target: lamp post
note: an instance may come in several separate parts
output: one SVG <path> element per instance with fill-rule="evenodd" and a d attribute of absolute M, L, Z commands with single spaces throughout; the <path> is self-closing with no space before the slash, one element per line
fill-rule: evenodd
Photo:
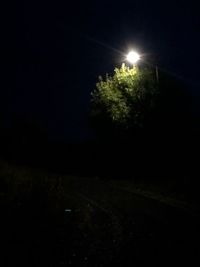
<path fill-rule="evenodd" d="M 158 85 L 159 83 L 159 74 L 157 65 L 155 66 L 156 74 L 156 81 Z"/>

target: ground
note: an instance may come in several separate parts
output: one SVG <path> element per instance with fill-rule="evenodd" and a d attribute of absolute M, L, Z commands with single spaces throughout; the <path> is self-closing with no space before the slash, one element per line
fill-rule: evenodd
<path fill-rule="evenodd" d="M 135 187 L 133 182 L 127 180 L 119 181 L 110 180 L 104 181 L 98 178 L 87 178 L 67 176 L 62 176 L 39 169 L 14 166 L 1 160 L 0 165 L 1 226 L 2 260 L 1 266 L 119 266 L 144 266 L 153 264 L 153 266 L 179 266 L 186 264 L 196 267 L 199 256 L 199 213 L 197 208 L 193 209 L 189 204 L 164 197 L 157 197 Z"/>

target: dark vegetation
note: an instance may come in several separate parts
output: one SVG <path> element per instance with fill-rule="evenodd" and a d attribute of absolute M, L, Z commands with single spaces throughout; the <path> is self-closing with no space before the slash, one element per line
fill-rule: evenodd
<path fill-rule="evenodd" d="M 0 180 L 1 213 L 3 254 L 2 260 L 9 266 L 112 266 L 145 266 L 152 263 L 156 266 L 177 266 L 186 262 L 192 266 L 197 259 L 198 247 L 194 243 L 198 241 L 199 209 L 199 190 L 198 183 L 199 177 L 198 160 L 199 132 L 197 115 L 192 113 L 192 100 L 189 96 L 187 88 L 163 75 L 160 81 L 161 92 L 157 108 L 154 112 L 146 128 L 135 131 L 124 132 L 114 128 L 107 127 L 104 121 L 98 123 L 96 130 L 95 137 L 92 141 L 71 144 L 55 143 L 48 141 L 48 131 L 35 120 L 28 118 L 21 120 L 14 118 L 11 124 L 5 127 L 1 126 L 0 138 L 1 142 Z M 153 195 L 160 193 L 164 196 L 173 195 L 173 199 L 181 200 L 196 208 L 194 216 L 187 212 L 131 193 L 137 187 L 146 191 L 151 191 Z M 90 125 L 94 127 L 93 120 Z"/>
<path fill-rule="evenodd" d="M 190 96 L 188 88 L 180 82 L 162 73 L 160 76 L 160 94 L 157 102 L 157 106 L 144 129 L 132 129 L 128 131 L 107 125 L 105 120 L 87 121 L 94 132 L 94 138 L 90 141 L 75 143 L 66 143 L 52 142 L 48 140 L 48 128 L 46 128 L 35 120 L 28 117 L 23 119 L 14 117 L 9 126 L 5 127 L 1 127 L 0 135 L 1 145 L 1 154 L 3 158 L 20 163 L 26 163 L 29 165 L 43 167 L 56 172 L 86 176 L 99 176 L 103 178 L 137 178 L 146 177 L 156 179 L 173 177 L 182 184 L 182 180 L 192 183 L 197 182 L 198 164 L 199 127 L 197 114 L 192 113 L 192 107 L 194 99 Z"/>

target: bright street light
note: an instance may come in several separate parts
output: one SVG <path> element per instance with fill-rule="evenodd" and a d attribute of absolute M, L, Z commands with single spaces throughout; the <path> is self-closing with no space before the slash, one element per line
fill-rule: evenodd
<path fill-rule="evenodd" d="M 129 52 L 126 57 L 126 60 L 134 66 L 135 66 L 137 62 L 141 59 L 141 57 L 137 52 L 132 50 L 132 51 Z M 155 71 L 157 84 L 159 84 L 159 73 L 157 65 L 155 67 Z"/>
<path fill-rule="evenodd" d="M 127 56 L 126 58 L 127 60 L 128 61 L 132 64 L 134 65 L 140 60 L 140 56 L 137 52 L 133 51 L 130 51 Z"/>

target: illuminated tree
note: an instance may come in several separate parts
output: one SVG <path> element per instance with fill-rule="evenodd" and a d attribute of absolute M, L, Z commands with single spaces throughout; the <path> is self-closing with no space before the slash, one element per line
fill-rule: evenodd
<path fill-rule="evenodd" d="M 122 64 L 122 68 L 115 68 L 113 77 L 107 74 L 105 78 L 99 77 L 99 81 L 97 82 L 95 90 L 91 94 L 91 117 L 99 127 L 104 127 L 105 125 L 114 127 L 118 129 L 139 129 L 144 128 L 150 117 L 153 110 L 154 110 L 156 97 L 158 93 L 158 87 L 156 82 L 155 75 L 150 68 L 129 67 Z"/>

